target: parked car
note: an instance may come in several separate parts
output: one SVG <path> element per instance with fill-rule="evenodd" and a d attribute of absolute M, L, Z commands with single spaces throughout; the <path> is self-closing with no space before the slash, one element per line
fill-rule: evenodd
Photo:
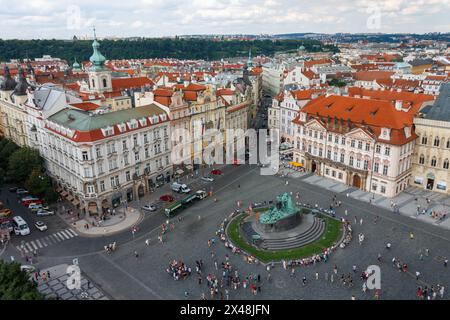
<path fill-rule="evenodd" d="M 10 218 L 0 218 L 0 229 L 7 229 L 10 233 L 14 231 L 14 229 L 13 220 Z"/>
<path fill-rule="evenodd" d="M 209 176 L 204 176 L 200 178 L 202 179 L 201 180 L 208 182 L 213 182 L 214 180 L 215 179 Z"/>
<path fill-rule="evenodd" d="M 20 216 L 15 216 L 12 220 L 15 234 L 24 236 L 30 234 L 30 230 L 25 220 Z"/>
<path fill-rule="evenodd" d="M 40 221 L 36 221 L 35 224 L 35 226 L 38 230 L 43 232 L 43 231 L 47 230 L 47 226 L 44 222 Z"/>
<path fill-rule="evenodd" d="M 28 210 L 29 209 L 33 212 L 35 212 L 41 209 L 43 209 L 43 205 L 42 204 L 32 203 L 28 206 Z"/>
<path fill-rule="evenodd" d="M 160 198 L 160 200 L 166 202 L 170 202 L 174 201 L 174 197 L 170 195 L 169 195 L 165 194 L 167 195 L 162 195 Z"/>
<path fill-rule="evenodd" d="M 149 205 L 144 205 L 142 208 L 143 210 L 153 212 L 157 210 L 157 209 L 156 205 L 152 204 L 147 204 Z"/>
<path fill-rule="evenodd" d="M 22 205 L 27 206 L 25 207 L 29 207 L 30 204 L 42 204 L 43 202 L 44 201 L 38 198 L 29 198 L 31 199 L 27 199 L 23 201 L 22 200 Z"/>
<path fill-rule="evenodd" d="M 222 175 L 222 171 L 218 169 L 214 169 L 216 170 L 212 170 L 211 173 L 213 175 Z"/>
<path fill-rule="evenodd" d="M 10 209 L 6 208 L 2 209 L 0 211 L 0 217 L 7 217 L 11 215 L 12 211 Z"/>
<path fill-rule="evenodd" d="M 19 195 L 28 194 L 28 191 L 26 189 L 22 188 L 18 188 L 17 190 L 16 188 L 16 194 Z"/>
<path fill-rule="evenodd" d="M 40 209 L 36 212 L 37 216 L 47 216 L 56 214 L 54 212 L 54 211 L 47 210 L 43 209 Z"/>

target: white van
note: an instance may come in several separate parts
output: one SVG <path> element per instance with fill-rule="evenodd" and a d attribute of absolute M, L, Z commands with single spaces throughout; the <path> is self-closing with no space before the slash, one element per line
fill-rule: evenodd
<path fill-rule="evenodd" d="M 30 230 L 26 222 L 22 217 L 18 216 L 14 217 L 13 218 L 14 231 L 16 235 L 20 235 L 24 236 L 30 234 Z"/>
<path fill-rule="evenodd" d="M 179 193 L 189 193 L 191 191 L 187 186 L 186 184 L 180 184 L 176 182 L 174 182 L 171 187 L 172 190 Z"/>

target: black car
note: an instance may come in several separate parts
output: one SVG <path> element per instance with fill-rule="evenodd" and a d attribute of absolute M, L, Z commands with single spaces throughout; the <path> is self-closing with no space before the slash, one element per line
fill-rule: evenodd
<path fill-rule="evenodd" d="M 10 189 L 9 187 L 9 192 L 13 193 L 17 193 L 16 192 L 18 188 L 19 187 L 11 187 Z"/>

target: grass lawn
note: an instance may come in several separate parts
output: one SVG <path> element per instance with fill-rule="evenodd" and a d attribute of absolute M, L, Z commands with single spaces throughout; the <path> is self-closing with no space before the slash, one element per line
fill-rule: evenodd
<path fill-rule="evenodd" d="M 246 216 L 246 214 L 242 214 L 235 218 L 230 224 L 228 228 L 228 236 L 232 243 L 248 253 L 259 259 L 261 262 L 279 261 L 283 259 L 287 260 L 304 258 L 309 257 L 322 252 L 325 249 L 330 247 L 338 241 L 340 240 L 343 233 L 343 227 L 341 222 L 335 219 L 326 216 L 322 216 L 326 223 L 325 230 L 321 238 L 312 243 L 302 247 L 294 249 L 277 251 L 268 251 L 256 248 L 248 243 L 243 236 L 241 236 L 239 229 L 239 225 Z"/>

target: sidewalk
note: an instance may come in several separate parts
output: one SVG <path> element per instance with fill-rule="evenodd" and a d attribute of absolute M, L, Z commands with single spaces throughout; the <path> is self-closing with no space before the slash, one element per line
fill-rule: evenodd
<path fill-rule="evenodd" d="M 393 211 L 392 204 L 395 204 L 398 209 L 400 214 L 448 229 L 450 229 L 450 196 L 413 187 L 410 187 L 395 197 L 389 198 L 358 189 L 332 179 L 310 173 L 305 173 L 299 174 L 295 170 L 283 168 L 283 173 L 287 173 L 288 177 L 300 179 L 306 183 L 318 186 L 337 193 L 349 194 L 349 197 L 369 203 L 374 206 Z M 442 220 L 434 218 L 427 213 L 423 214 L 417 215 L 417 207 L 420 206 L 420 212 L 424 209 L 428 212 L 432 211 L 447 214 L 446 218 Z M 428 197 L 429 203 L 426 202 Z"/>
<path fill-rule="evenodd" d="M 50 277 L 47 281 L 43 281 L 40 277 L 38 284 L 38 290 L 48 298 L 55 298 L 63 300 L 109 300 L 105 293 L 96 285 L 85 277 L 81 269 L 81 276 L 80 280 L 81 284 L 81 289 L 69 289 L 67 285 L 67 281 L 69 277 L 67 273 L 67 269 L 70 265 L 64 264 L 45 269 L 40 271 L 41 274 L 48 271 L 50 272 Z M 33 278 L 34 274 L 32 274 Z"/>
<path fill-rule="evenodd" d="M 107 220 L 94 223 L 97 226 L 93 226 L 92 222 L 92 218 L 83 218 L 71 224 L 81 236 L 105 236 L 117 233 L 125 230 L 130 229 L 138 224 L 143 220 L 144 214 L 138 209 L 129 207 L 125 214 L 122 210 L 114 216 L 109 216 L 111 217 Z M 89 225 L 88 229 L 85 225 Z"/>

